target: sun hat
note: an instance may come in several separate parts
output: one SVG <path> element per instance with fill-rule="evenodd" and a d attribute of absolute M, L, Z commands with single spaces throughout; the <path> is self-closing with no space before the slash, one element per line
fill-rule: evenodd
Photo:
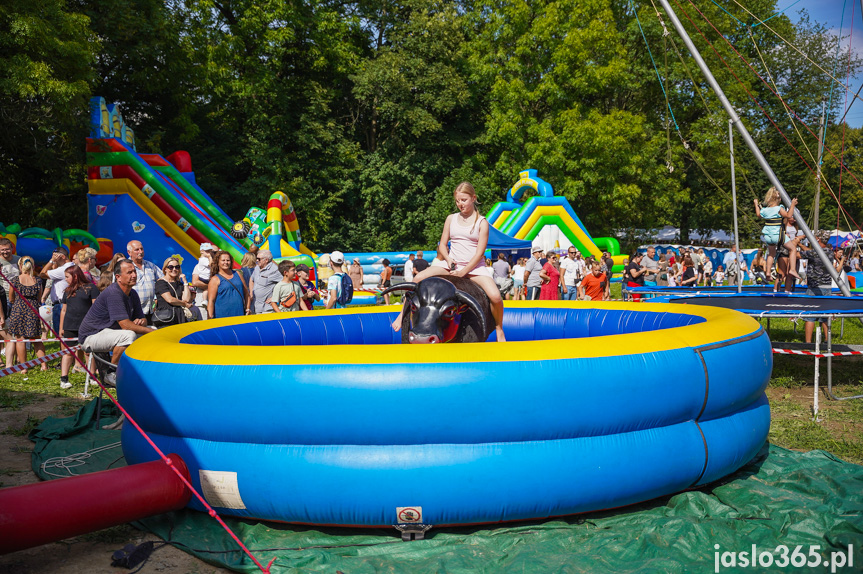
<path fill-rule="evenodd" d="M 344 254 L 340 251 L 336 250 L 331 253 L 330 258 L 331 262 L 337 265 L 341 265 L 344 261 Z"/>
<path fill-rule="evenodd" d="M 539 244 L 535 244 L 532 248 L 532 253 L 539 252 L 537 251 L 542 252 L 543 250 L 543 249 Z"/>
<path fill-rule="evenodd" d="M 217 251 L 216 247 L 212 244 L 207 242 L 200 244 L 200 251 Z"/>

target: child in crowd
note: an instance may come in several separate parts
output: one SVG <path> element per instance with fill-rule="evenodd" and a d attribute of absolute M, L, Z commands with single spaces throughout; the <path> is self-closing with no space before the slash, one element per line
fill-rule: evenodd
<path fill-rule="evenodd" d="M 764 200 L 765 207 L 761 207 L 757 199 L 754 200 L 756 214 L 765 220 L 765 224 L 762 230 L 761 240 L 768 246 L 768 253 L 765 270 L 770 278 L 773 274 L 773 264 L 776 254 L 778 245 L 783 245 L 789 252 L 788 275 L 799 279 L 796 269 L 796 250 L 791 249 L 791 241 L 785 242 L 783 221 L 787 219 L 794 222 L 794 211 L 798 201 L 793 199 L 789 210 L 785 210 L 782 206 L 779 192 L 775 187 L 771 187 L 766 194 Z"/>
<path fill-rule="evenodd" d="M 447 274 L 460 277 L 468 277 L 482 288 L 489 298 L 496 328 L 497 341 L 502 342 L 506 340 L 502 329 L 503 309 L 503 301 L 492 275 L 491 268 L 486 266 L 484 254 L 488 241 L 489 225 L 487 220 L 476 210 L 477 198 L 475 190 L 469 182 L 462 182 L 455 189 L 453 194 L 458 212 L 448 216 L 444 224 L 437 252 L 437 257 L 431 266 L 414 277 L 414 282 L 418 283 L 430 276 Z M 392 324 L 394 331 L 400 331 L 404 308 Z"/>
<path fill-rule="evenodd" d="M 275 312 L 283 312 L 296 311 L 300 310 L 300 301 L 303 296 L 302 288 L 294 280 L 296 276 L 296 264 L 292 261 L 281 261 L 278 266 L 279 271 L 283 276 L 282 281 L 276 284 L 270 298 L 266 299 L 266 304 L 270 305 Z"/>
<path fill-rule="evenodd" d="M 302 290 L 301 305 L 301 309 L 307 311 L 312 310 L 314 301 L 320 301 L 321 297 L 320 293 L 313 283 L 309 280 L 310 276 L 310 269 L 306 264 L 301 264 L 296 267 L 298 282 Z"/>
<path fill-rule="evenodd" d="M 713 277 L 714 279 L 715 285 L 720 286 L 724 285 L 725 279 L 725 274 L 723 266 L 719 265 Z"/>

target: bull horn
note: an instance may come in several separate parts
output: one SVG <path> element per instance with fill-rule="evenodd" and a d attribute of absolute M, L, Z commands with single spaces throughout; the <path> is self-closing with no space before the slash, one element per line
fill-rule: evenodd
<path fill-rule="evenodd" d="M 416 290 L 417 284 L 412 282 L 405 282 L 390 287 L 381 292 L 381 296 L 395 291 L 412 291 L 412 292 Z"/>
<path fill-rule="evenodd" d="M 480 321 L 480 325 L 485 326 L 487 320 L 485 314 L 477 300 L 473 296 L 461 291 L 456 291 L 456 299 L 465 304 L 476 314 Z"/>

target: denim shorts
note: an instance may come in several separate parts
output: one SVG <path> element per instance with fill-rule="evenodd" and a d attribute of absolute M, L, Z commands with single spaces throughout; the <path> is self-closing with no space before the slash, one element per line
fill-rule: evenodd
<path fill-rule="evenodd" d="M 818 297 L 819 296 L 831 296 L 831 287 L 823 286 L 817 286 L 815 287 L 807 287 L 806 295 Z M 817 321 L 823 323 L 827 323 L 827 318 L 821 318 L 817 320 Z M 811 318 L 813 319 L 805 319 L 806 322 L 816 322 L 817 319 Z"/>

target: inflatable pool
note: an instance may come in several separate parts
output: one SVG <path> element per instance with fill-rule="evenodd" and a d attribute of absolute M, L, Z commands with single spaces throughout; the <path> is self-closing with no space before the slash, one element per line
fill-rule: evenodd
<path fill-rule="evenodd" d="M 414 522 L 438 526 L 543 518 L 622 506 L 703 485 L 731 473 L 750 460 L 766 440 L 771 416 L 764 392 L 773 364 L 768 336 L 756 321 L 732 310 L 689 305 L 561 302 L 508 302 L 504 324 L 509 343 L 402 346 L 390 328 L 396 307 L 273 315 L 190 323 L 161 330 L 134 342 L 120 362 L 118 398 L 161 449 L 182 455 L 196 485 L 220 513 L 295 523 L 372 526 Z M 151 448 L 130 424 L 123 427 L 123 450 L 129 464 L 156 459 Z"/>

